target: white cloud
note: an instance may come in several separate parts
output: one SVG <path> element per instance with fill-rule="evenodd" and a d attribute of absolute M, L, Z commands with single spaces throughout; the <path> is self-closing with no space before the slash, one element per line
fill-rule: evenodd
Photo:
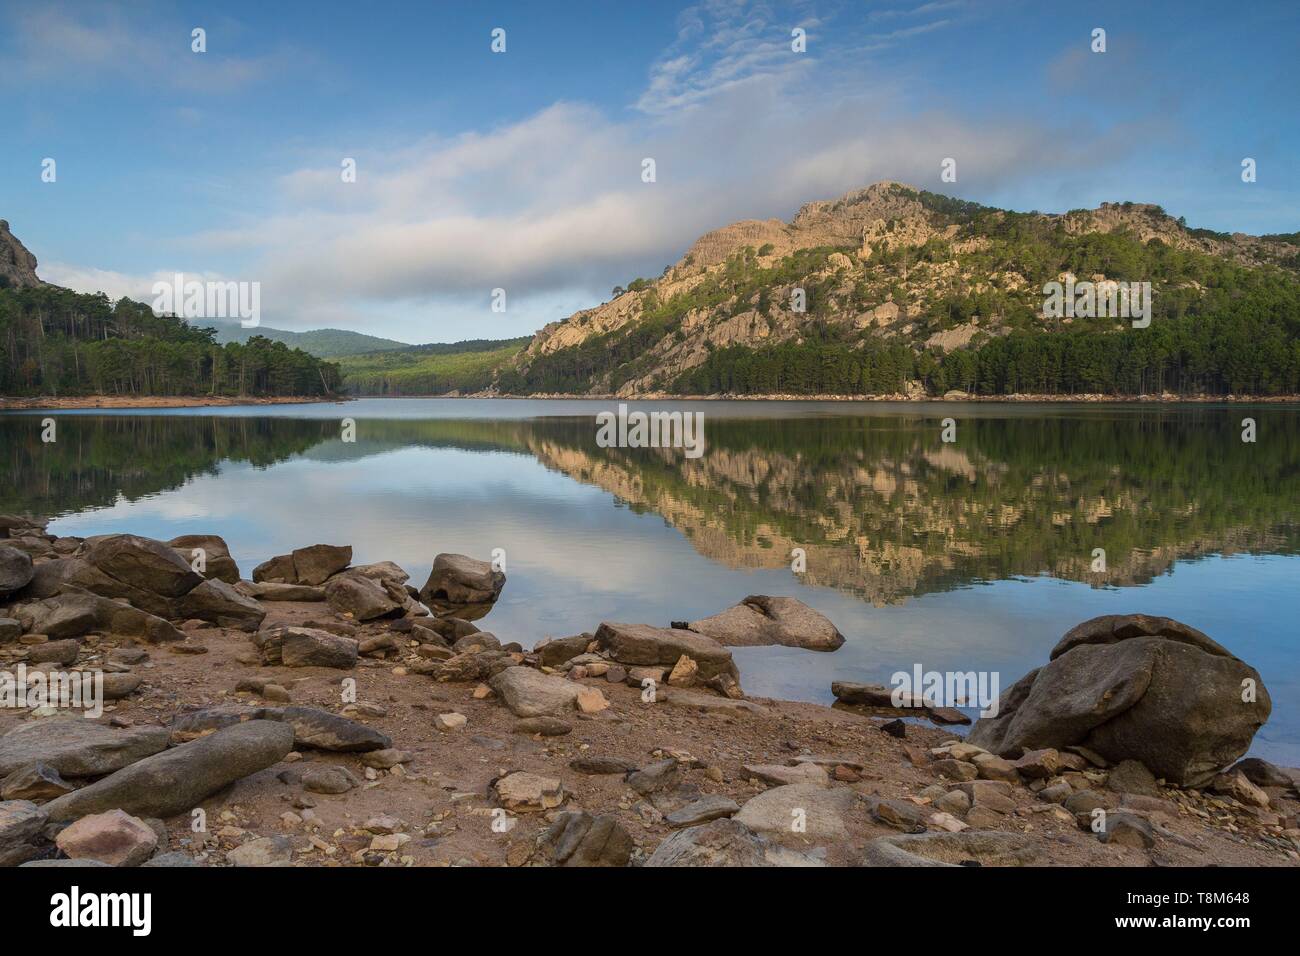
<path fill-rule="evenodd" d="M 700 234 L 742 218 L 790 217 L 802 202 L 833 197 L 882 179 L 898 179 L 937 190 L 940 161 L 949 155 L 958 159 L 959 193 L 986 192 L 1031 175 L 1048 178 L 1112 160 L 1116 154 L 1061 148 L 1079 137 L 1021 119 L 999 122 L 922 111 L 913 106 L 923 94 L 903 84 L 911 78 L 880 71 L 858 56 L 863 42 L 899 42 L 906 31 L 938 29 L 943 19 L 843 39 L 840 56 L 791 53 L 788 24 L 760 4 L 709 1 L 682 14 L 676 41 L 652 66 L 644 92 L 628 112 L 614 115 L 583 103 L 559 102 L 517 122 L 447 137 L 377 138 L 318 146 L 276 184 L 273 203 L 245 209 L 228 223 L 184 240 L 189 262 L 203 249 L 243 263 L 231 278 L 262 283 L 264 324 L 280 327 L 340 326 L 415 341 L 523 334 L 557 318 L 557 304 L 595 305 L 611 287 L 675 262 Z M 154 279 L 56 265 L 41 271 L 45 277 L 77 288 L 148 289 Z M 510 312 L 504 318 L 487 311 L 492 288 L 506 288 Z M 944 17 L 955 4 L 935 3 L 912 9 L 911 14 Z M 341 158 L 357 159 L 357 182 L 341 182 Z M 642 158 L 656 159 L 657 183 L 640 181 Z M 809 11 L 798 22 L 815 42 L 819 20 Z"/>

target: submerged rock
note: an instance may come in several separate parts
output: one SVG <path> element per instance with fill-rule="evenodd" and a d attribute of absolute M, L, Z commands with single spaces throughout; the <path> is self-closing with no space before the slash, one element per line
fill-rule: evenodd
<path fill-rule="evenodd" d="M 708 680 L 720 674 L 726 674 L 738 679 L 739 674 L 730 651 L 712 638 L 684 629 L 654 627 L 649 625 L 603 622 L 597 630 L 595 638 L 602 650 L 620 664 L 635 666 L 659 665 L 670 668 L 684 655 L 695 662 L 701 679 Z"/>
<path fill-rule="evenodd" d="M 834 651 L 844 643 L 844 637 L 828 618 L 795 598 L 754 595 L 745 598 L 742 602 L 718 614 L 690 623 L 689 629 L 709 637 L 726 646 L 750 646 L 781 645 L 820 651 Z"/>
<path fill-rule="evenodd" d="M 438 554 L 435 559 L 428 579 L 419 592 L 420 598 L 428 606 L 443 608 L 469 607 L 495 604 L 507 580 L 504 572 L 493 569 L 491 563 L 456 554 Z"/>

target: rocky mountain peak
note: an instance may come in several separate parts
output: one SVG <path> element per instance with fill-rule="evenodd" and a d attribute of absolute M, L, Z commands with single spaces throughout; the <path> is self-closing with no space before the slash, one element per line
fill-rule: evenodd
<path fill-rule="evenodd" d="M 44 284 L 36 274 L 37 259 L 11 232 L 7 220 L 0 219 L 0 287 L 26 288 L 39 286 Z"/>

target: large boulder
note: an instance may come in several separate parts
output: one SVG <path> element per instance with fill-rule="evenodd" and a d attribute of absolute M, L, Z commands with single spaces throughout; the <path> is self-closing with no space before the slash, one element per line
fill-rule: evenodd
<path fill-rule="evenodd" d="M 307 585 L 321 585 L 333 575 L 348 567 L 352 558 L 352 547 L 318 544 L 294 550 L 292 556 L 296 577 L 296 583 Z"/>
<path fill-rule="evenodd" d="M 397 615 L 403 612 L 403 602 L 397 600 L 382 582 L 359 575 L 346 574 L 334 577 L 324 587 L 327 602 L 335 612 L 358 621 L 367 621 Z"/>
<path fill-rule="evenodd" d="M 105 574 L 126 585 L 169 598 L 182 597 L 204 580 L 177 552 L 164 542 L 129 534 L 116 534 L 87 539 L 84 556 L 87 562 Z"/>
<path fill-rule="evenodd" d="M 34 571 L 32 559 L 26 552 L 3 544 L 0 548 L 0 600 L 5 599 L 25 587 L 33 579 Z"/>
<path fill-rule="evenodd" d="M 263 664 L 296 667 L 322 667 L 350 669 L 356 666 L 359 654 L 359 642 L 321 629 L 291 626 L 274 628 L 259 632 L 253 637 Z"/>
<path fill-rule="evenodd" d="M 689 623 L 690 630 L 707 636 L 726 646 L 756 646 L 781 645 L 820 651 L 834 651 L 844 643 L 844 637 L 828 618 L 795 598 L 775 596 L 751 595 L 736 605 L 718 614 Z"/>
<path fill-rule="evenodd" d="M 675 665 L 683 654 L 696 662 L 700 679 L 707 680 L 719 675 L 727 675 L 738 679 L 738 670 L 729 651 L 714 639 L 685 629 L 653 627 L 649 625 L 602 622 L 594 636 L 601 649 L 618 663 L 630 666 Z"/>
<path fill-rule="evenodd" d="M 143 864 L 155 850 L 159 841 L 158 834 L 145 822 L 118 809 L 114 809 L 107 812 L 83 817 L 62 830 L 55 839 L 56 845 L 68 858 L 96 860 L 111 866 L 131 867 Z"/>
<path fill-rule="evenodd" d="M 259 628 L 267 613 L 258 601 L 243 594 L 226 581 L 214 578 L 205 580 L 176 602 L 176 616 L 197 619 L 214 623 L 220 626 L 254 632 Z"/>
<path fill-rule="evenodd" d="M 779 840 L 794 835 L 821 841 L 848 840 L 850 816 L 862 812 L 860 794 L 848 788 L 828 788 L 816 783 L 797 783 L 775 787 L 753 797 L 743 805 L 733 819 L 767 838 Z M 803 823 L 803 830 L 796 830 L 792 824 L 798 819 Z"/>
<path fill-rule="evenodd" d="M 174 599 L 120 581 L 79 557 L 66 557 L 49 560 L 37 565 L 32 582 L 21 593 L 22 600 L 42 600 L 57 595 L 71 586 L 109 599 L 129 602 L 133 606 L 156 616 L 166 618 L 173 614 Z"/>
<path fill-rule="evenodd" d="M 201 559 L 198 572 L 210 580 L 218 580 L 232 585 L 240 581 L 240 572 L 238 566 L 230 554 L 228 545 L 221 536 L 209 534 L 192 534 L 176 537 L 167 542 L 168 546 L 176 550 L 182 559 L 193 568 L 197 558 Z"/>
<path fill-rule="evenodd" d="M 257 566 L 253 572 L 253 582 L 312 585 L 321 585 L 332 576 L 348 567 L 352 557 L 352 546 L 338 546 L 318 544 L 294 550 L 291 554 L 276 556 Z"/>
<path fill-rule="evenodd" d="M 145 758 L 79 790 L 54 800 L 43 807 L 53 823 L 119 808 L 134 816 L 164 818 L 188 811 L 208 797 L 240 779 L 281 761 L 294 747 L 294 730 L 288 724 L 276 721 L 255 720 L 222 729 L 210 735 Z"/>
<path fill-rule="evenodd" d="M 53 639 L 77 637 L 96 631 L 137 639 L 149 643 L 158 643 L 182 640 L 184 636 L 170 621 L 121 601 L 101 596 L 65 583 L 55 595 L 14 607 L 13 613 L 29 633 L 44 634 Z"/>
<path fill-rule="evenodd" d="M 1091 619 L 1070 630 L 1052 651 L 1048 664 L 1027 674 L 1002 695 L 997 716 L 979 719 L 969 735 L 969 742 L 1003 756 L 1016 756 L 1023 750 L 1085 746 L 1113 763 L 1135 759 L 1171 784 L 1199 787 L 1210 783 L 1219 771 L 1243 755 L 1271 712 L 1271 700 L 1258 672 L 1199 631 L 1171 619 L 1141 615 L 1111 615 Z"/>
<path fill-rule="evenodd" d="M 307 628 L 289 628 L 284 631 L 280 652 L 282 665 L 288 667 L 310 667 L 314 666 L 347 669 L 354 667 L 357 661 L 359 645 L 356 640 L 320 630 Z"/>
<path fill-rule="evenodd" d="M 573 711 L 582 686 L 574 682 L 558 677 L 544 674 L 532 668 L 523 666 L 512 666 L 504 669 L 491 678 L 489 685 L 516 716 L 531 717 L 560 714 Z"/>
<path fill-rule="evenodd" d="M 21 723 L 0 738 L 0 777 L 4 777 L 30 764 L 41 763 L 67 778 L 92 777 L 107 774 L 161 751 L 168 745 L 169 735 L 165 728 L 143 725 L 120 729 L 97 723 L 82 717 L 53 718 Z"/>
<path fill-rule="evenodd" d="M 589 632 L 569 637 L 549 639 L 537 645 L 534 650 L 541 665 L 545 667 L 558 667 L 573 658 L 585 653 L 593 638 Z"/>
<path fill-rule="evenodd" d="M 367 752 L 392 748 L 392 739 L 379 731 L 353 720 L 315 708 L 291 706 L 280 708 L 268 708 L 265 713 L 269 719 L 284 721 L 293 727 L 295 745 L 334 752 Z"/>
<path fill-rule="evenodd" d="M 15 537 L 38 534 L 44 534 L 49 520 L 30 516 L 7 514 L 0 514 L 0 538 Z"/>
<path fill-rule="evenodd" d="M 256 583 L 271 583 L 298 584 L 292 555 L 280 555 L 271 558 L 255 567 L 252 574 L 252 580 Z"/>
<path fill-rule="evenodd" d="M 251 721 L 273 720 L 287 723 L 294 729 L 294 746 L 337 752 L 365 752 L 390 749 L 393 743 L 388 736 L 359 722 L 316 708 L 293 706 L 280 708 L 210 708 L 178 716 L 173 719 L 170 729 L 172 741 L 187 742 L 222 729 Z"/>
<path fill-rule="evenodd" d="M 474 559 L 464 555 L 443 553 L 436 556 L 428 579 L 419 592 L 421 601 L 430 606 L 444 609 L 494 604 L 506 583 L 506 574 L 494 569 L 489 562 Z"/>

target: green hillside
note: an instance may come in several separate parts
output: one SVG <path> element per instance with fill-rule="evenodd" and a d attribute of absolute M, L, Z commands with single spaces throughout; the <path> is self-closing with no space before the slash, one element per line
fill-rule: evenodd
<path fill-rule="evenodd" d="M 1058 215 L 1000 210 L 891 183 L 881 183 L 831 202 L 808 203 L 791 223 L 750 221 L 709 233 L 661 277 L 614 288 L 613 299 L 549 327 L 495 381 L 501 394 L 810 394 L 934 396 L 954 389 L 977 395 L 1157 394 L 1278 396 L 1300 393 L 1300 256 L 1292 236 L 1255 237 L 1191 229 L 1156 205 L 1113 203 Z M 1045 285 L 1077 279 L 1090 283 L 1147 282 L 1153 303 L 1146 327 L 1096 310 L 1061 316 L 1044 310 Z"/>
<path fill-rule="evenodd" d="M 487 388 L 500 368 L 512 362 L 530 340 L 530 336 L 506 340 L 469 340 L 456 343 L 411 346 L 398 350 L 378 351 L 361 355 L 341 356 L 338 363 L 343 373 L 345 391 L 355 395 L 424 395 L 474 392 Z"/>

